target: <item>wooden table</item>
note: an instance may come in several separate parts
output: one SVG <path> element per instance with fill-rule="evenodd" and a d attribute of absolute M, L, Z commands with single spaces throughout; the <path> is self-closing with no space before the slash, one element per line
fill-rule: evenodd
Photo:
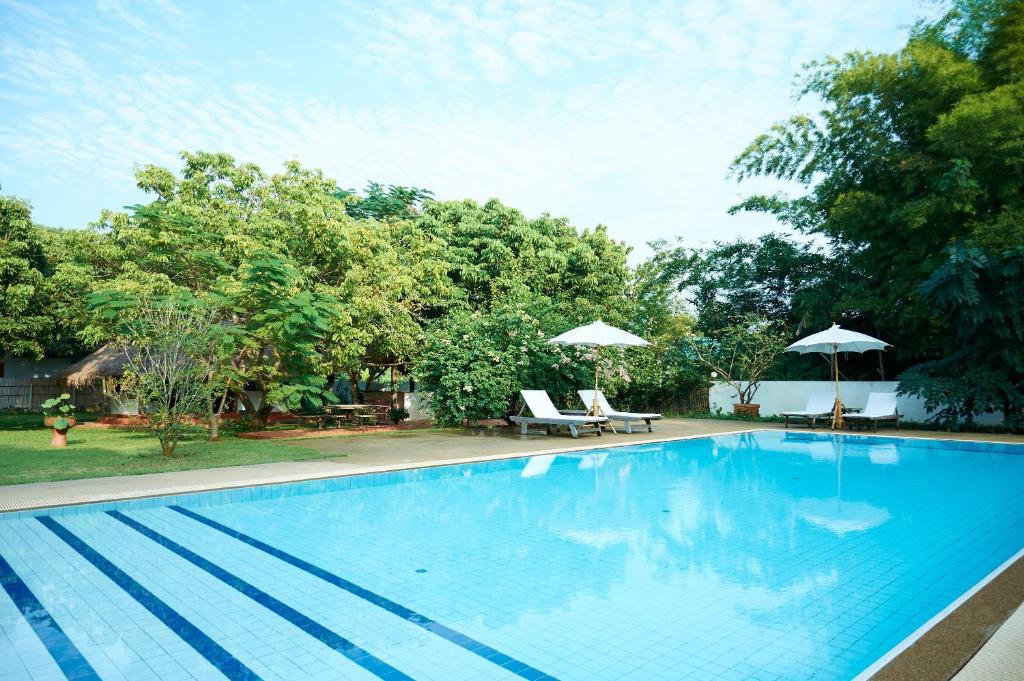
<path fill-rule="evenodd" d="M 372 408 L 373 405 L 361 404 L 331 404 L 324 407 L 326 413 L 337 416 L 341 420 L 346 420 L 350 423 L 356 422 L 361 416 L 360 412 Z"/>

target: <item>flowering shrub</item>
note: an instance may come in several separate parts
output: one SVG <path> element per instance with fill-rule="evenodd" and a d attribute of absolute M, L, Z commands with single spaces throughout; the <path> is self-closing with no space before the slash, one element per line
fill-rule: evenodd
<path fill-rule="evenodd" d="M 415 373 L 416 380 L 428 398 L 428 405 L 436 424 L 455 427 L 468 419 L 470 423 L 483 419 L 503 418 L 513 412 L 521 389 L 545 389 L 556 402 L 577 403 L 576 389 L 592 385 L 594 364 L 584 358 L 587 350 L 548 344 L 549 332 L 542 327 L 542 323 L 522 306 L 502 306 L 486 312 L 456 312 L 428 329 Z M 567 328 L 573 324 L 563 320 L 559 325 Z"/>

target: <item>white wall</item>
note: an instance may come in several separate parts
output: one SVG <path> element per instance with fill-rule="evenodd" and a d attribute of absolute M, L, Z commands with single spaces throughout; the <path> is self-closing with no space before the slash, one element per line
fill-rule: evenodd
<path fill-rule="evenodd" d="M 425 398 L 418 393 L 414 392 L 405 394 L 405 407 L 409 413 L 409 420 L 423 420 L 430 419 L 431 416 L 425 405 Z"/>
<path fill-rule="evenodd" d="M 751 402 L 759 404 L 761 416 L 777 415 L 784 411 L 804 410 L 809 395 L 820 390 L 833 390 L 834 383 L 828 381 L 762 381 Z M 840 381 L 840 391 L 844 404 L 849 407 L 863 407 L 870 392 L 897 392 L 898 381 Z M 738 401 L 736 391 L 728 384 L 720 383 L 711 387 L 709 399 L 711 412 L 720 411 L 731 414 L 733 404 Z M 923 422 L 932 416 L 924 410 L 924 399 L 899 395 L 897 407 L 902 417 L 909 421 Z M 976 423 L 997 425 L 1002 422 L 1002 414 L 985 414 L 976 419 Z"/>
<path fill-rule="evenodd" d="M 245 391 L 253 405 L 253 408 L 258 410 L 262 403 L 262 393 L 259 391 Z M 237 400 L 237 411 L 240 413 L 245 411 L 245 407 L 241 400 Z M 279 413 L 283 410 L 276 406 L 272 408 L 272 412 Z"/>
<path fill-rule="evenodd" d="M 112 415 L 139 415 L 139 400 L 127 397 L 112 396 L 109 401 L 109 413 Z"/>

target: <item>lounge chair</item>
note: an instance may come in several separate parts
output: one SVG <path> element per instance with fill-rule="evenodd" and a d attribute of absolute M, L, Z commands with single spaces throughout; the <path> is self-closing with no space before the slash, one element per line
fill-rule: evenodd
<path fill-rule="evenodd" d="M 900 416 L 897 409 L 897 393 L 881 393 L 871 392 L 864 409 L 857 413 L 844 414 L 843 418 L 848 426 L 857 425 L 871 426 L 873 431 L 877 432 L 878 423 L 885 421 L 894 421 L 898 430 Z"/>
<path fill-rule="evenodd" d="M 804 410 L 781 412 L 785 420 L 785 428 L 789 427 L 790 419 L 805 419 L 812 430 L 815 426 L 818 418 L 832 417 L 834 406 L 835 396 L 832 390 L 824 390 L 813 393 L 809 396 Z"/>
<path fill-rule="evenodd" d="M 620 412 L 612 409 L 602 391 L 597 391 L 599 414 L 614 421 L 619 419 L 623 422 L 626 434 L 632 434 L 632 422 L 645 422 L 649 432 L 653 432 L 651 421 L 661 419 L 662 415 L 658 413 L 644 413 Z M 578 394 L 585 405 L 590 410 L 594 401 L 594 390 L 579 390 Z"/>
<path fill-rule="evenodd" d="M 545 426 L 550 435 L 552 427 L 566 426 L 574 439 L 582 432 L 596 432 L 600 437 L 602 433 L 601 428 L 609 419 L 602 417 L 562 414 L 551 401 L 545 390 L 524 390 L 520 392 L 524 403 L 518 414 L 510 417 L 511 421 L 520 425 L 522 434 L 527 434 L 529 426 L 534 425 Z M 523 416 L 524 409 L 528 409 L 532 416 Z"/>

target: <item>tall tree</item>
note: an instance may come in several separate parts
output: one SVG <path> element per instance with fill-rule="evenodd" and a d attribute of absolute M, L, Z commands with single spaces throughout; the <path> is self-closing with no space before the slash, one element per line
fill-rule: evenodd
<path fill-rule="evenodd" d="M 47 309 L 47 300 L 43 293 L 46 264 L 39 231 L 31 222 L 31 212 L 28 204 L 14 197 L 0 196 L 0 355 L 6 352 L 40 358 L 44 355 L 47 344 L 47 336 L 52 318 Z"/>
<path fill-rule="evenodd" d="M 696 311 L 698 330 L 710 332 L 736 324 L 751 315 L 786 323 L 794 332 L 807 326 L 820 323 L 822 302 L 815 295 L 829 275 L 829 258 L 807 243 L 798 243 L 779 234 L 770 233 L 755 240 L 738 239 L 730 242 L 717 242 L 709 248 L 690 249 L 681 244 L 673 248 L 662 242 L 657 243 L 653 261 L 659 264 L 663 276 L 674 284 Z M 830 310 L 826 310 L 823 315 L 828 319 Z"/>
<path fill-rule="evenodd" d="M 333 195 L 346 201 L 346 209 L 349 215 L 359 219 L 373 219 L 382 221 L 390 219 L 405 219 L 418 215 L 423 203 L 433 197 L 432 191 L 420 188 L 392 185 L 386 186 L 376 182 L 369 182 L 361 195 L 353 190 L 336 189 Z"/>
<path fill-rule="evenodd" d="M 957 427 L 961 420 L 970 425 L 982 414 L 1003 413 L 1005 424 L 1017 431 L 1024 430 L 1024 325 L 1024 246 L 1001 251 L 957 245 L 948 249 L 948 259 L 921 287 L 921 292 L 951 323 L 951 333 L 944 343 L 940 357 L 913 367 L 901 377 L 901 392 L 923 397 L 929 410 L 935 411 L 939 421 L 948 427 Z"/>
<path fill-rule="evenodd" d="M 904 365 L 938 358 L 957 331 L 948 315 L 939 314 L 925 284 L 950 261 L 948 247 L 958 243 L 1001 251 L 1024 243 L 1024 72 L 1020 69 L 1022 10 L 1017 0 L 958 1 L 939 22 L 916 25 L 906 46 L 892 54 L 853 52 L 806 66 L 801 94 L 813 96 L 824 104 L 816 116 L 795 115 L 754 140 L 732 165 L 739 179 L 759 175 L 795 181 L 807 189 L 802 196 L 769 195 L 752 196 L 733 209 L 769 212 L 798 230 L 827 238 L 835 250 L 837 265 L 858 275 L 834 291 L 841 307 L 860 310 L 894 345 Z"/>
<path fill-rule="evenodd" d="M 85 319 L 85 292 L 91 285 L 95 273 L 88 262 L 89 255 L 96 252 L 98 245 L 93 232 L 44 228 L 32 222 L 30 206 L 22 200 L 8 196 L 0 196 L 0 357 L 5 353 L 36 358 L 45 356 L 72 356 L 82 351 L 82 343 L 78 336 Z"/>

